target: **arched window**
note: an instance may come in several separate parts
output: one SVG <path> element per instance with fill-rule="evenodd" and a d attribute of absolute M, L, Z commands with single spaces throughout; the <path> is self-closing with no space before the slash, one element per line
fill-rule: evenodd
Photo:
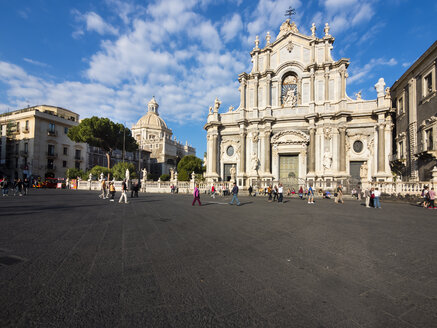
<path fill-rule="evenodd" d="M 283 79 L 282 83 L 281 98 L 282 106 L 293 107 L 297 105 L 298 95 L 298 90 L 297 77 L 294 75 L 289 74 L 291 75 L 286 75 Z"/>

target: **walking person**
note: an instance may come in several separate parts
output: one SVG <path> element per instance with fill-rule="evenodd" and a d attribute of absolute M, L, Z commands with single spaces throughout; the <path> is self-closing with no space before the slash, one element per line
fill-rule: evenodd
<path fill-rule="evenodd" d="M 374 208 L 381 208 L 380 201 L 380 196 L 381 194 L 378 188 L 375 188 L 374 193 Z"/>
<path fill-rule="evenodd" d="M 110 201 L 114 202 L 115 193 L 116 193 L 115 187 L 113 182 L 109 182 L 109 192 L 111 196 L 111 197 Z"/>
<path fill-rule="evenodd" d="M 193 195 L 194 197 L 192 204 L 192 206 L 194 206 L 196 201 L 197 200 L 199 204 L 199 206 L 201 206 L 200 197 L 200 192 L 198 188 L 199 186 L 197 183 L 195 186 Z"/>
<path fill-rule="evenodd" d="M 270 184 L 267 189 L 268 197 L 268 201 L 271 202 L 272 200 L 272 187 Z"/>
<path fill-rule="evenodd" d="M 366 208 L 370 208 L 370 201 L 371 193 L 369 189 L 370 188 L 366 188 L 364 193 L 365 197 L 365 202 Z"/>
<path fill-rule="evenodd" d="M 29 189 L 29 180 L 27 177 L 25 179 L 24 177 L 23 186 L 24 195 L 28 195 Z"/>
<path fill-rule="evenodd" d="M 100 193 L 99 198 L 106 199 L 106 183 L 104 179 L 102 179 L 101 184 L 101 195 Z"/>
<path fill-rule="evenodd" d="M 127 196 L 127 187 L 126 180 L 123 180 L 122 185 L 122 189 L 121 191 L 122 193 L 119 200 L 119 203 L 122 203 L 122 200 L 123 198 L 126 205 L 128 203 Z"/>
<path fill-rule="evenodd" d="M 228 204 L 232 205 L 235 199 L 236 202 L 236 205 L 239 206 L 240 206 L 240 202 L 238 198 L 238 193 L 239 189 L 235 182 L 234 182 L 232 191 L 231 192 L 233 196 L 231 202 Z"/>
<path fill-rule="evenodd" d="M 20 196 L 22 196 L 23 184 L 22 180 L 19 178 L 17 181 L 17 186 L 16 188 L 19 195 Z"/>
<path fill-rule="evenodd" d="M 273 202 L 278 200 L 278 187 L 275 185 L 273 189 Z"/>
<path fill-rule="evenodd" d="M 252 186 L 249 186 L 248 190 L 249 194 L 249 196 L 252 196 L 253 189 Z"/>
<path fill-rule="evenodd" d="M 342 186 L 340 183 L 337 188 L 337 197 L 335 198 L 335 202 L 338 203 L 343 203 L 341 204 L 345 203 L 343 201 L 343 191 Z"/>
<path fill-rule="evenodd" d="M 375 189 L 373 188 L 371 188 L 370 191 L 370 198 L 369 205 L 370 207 L 374 207 L 374 197 L 375 197 L 374 193 Z"/>
<path fill-rule="evenodd" d="M 4 177 L 1 183 L 2 193 L 3 197 L 6 196 L 8 196 L 9 187 L 9 183 L 7 179 L 7 177 Z"/>
<path fill-rule="evenodd" d="M 429 206 L 428 208 L 433 209 L 437 208 L 435 206 L 435 202 L 436 192 L 435 192 L 433 187 L 432 187 L 428 194 L 429 194 Z"/>
<path fill-rule="evenodd" d="M 302 201 L 303 197 L 303 191 L 304 193 L 303 188 L 301 185 L 298 192 L 299 196 L 299 197 Z"/>
<path fill-rule="evenodd" d="M 280 183 L 278 189 L 278 203 L 283 203 L 283 187 L 282 183 Z"/>
<path fill-rule="evenodd" d="M 216 192 L 214 184 L 213 184 L 211 188 L 211 197 L 215 199 L 215 196 Z"/>
<path fill-rule="evenodd" d="M 314 204 L 314 190 L 311 185 L 307 191 L 308 197 L 308 204 Z"/>

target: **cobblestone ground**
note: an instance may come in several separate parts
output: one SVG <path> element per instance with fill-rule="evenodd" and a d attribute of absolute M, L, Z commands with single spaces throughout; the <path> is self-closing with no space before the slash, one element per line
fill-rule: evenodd
<path fill-rule="evenodd" d="M 241 197 L 242 207 L 226 205 L 230 198 L 202 196 L 203 207 L 192 207 L 189 195 L 170 195 L 142 194 L 128 204 L 113 203 L 98 198 L 96 192 L 59 190 L 35 191 L 28 197 L 0 197 L 0 327 L 319 327 L 437 327 L 437 212 L 406 204 L 382 203 L 383 209 L 367 209 L 358 202 L 350 200 L 341 206 L 323 199 L 312 205 L 297 199 L 287 200 L 285 204 L 268 203 L 265 198 Z"/>

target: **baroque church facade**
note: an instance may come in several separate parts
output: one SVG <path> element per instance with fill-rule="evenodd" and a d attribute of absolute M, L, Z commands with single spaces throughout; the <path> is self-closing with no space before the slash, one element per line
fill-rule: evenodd
<path fill-rule="evenodd" d="M 322 37 L 316 36 L 316 27 L 313 23 L 310 36 L 300 33 L 295 23 L 287 19 L 281 26 L 275 41 L 271 43 L 271 35 L 267 33 L 265 47 L 260 49 L 260 39 L 256 36 L 255 45 L 250 54 L 253 62 L 252 72 L 239 74 L 240 106 L 234 110 L 231 106 L 225 113 L 219 113 L 220 101 L 216 99 L 214 106 L 210 107 L 206 125 L 207 139 L 206 179 L 211 182 L 235 180 L 240 187 L 246 188 L 250 185 L 264 185 L 281 182 L 292 187 L 310 185 L 322 188 L 333 188 L 338 184 L 357 184 L 369 181 L 390 181 L 392 177 L 388 158 L 391 154 L 392 134 L 391 104 L 390 93 L 382 78 L 376 83 L 377 100 L 362 100 L 360 93 L 352 100 L 346 93 L 349 60 L 345 58 L 334 60 L 331 55 L 334 39 L 330 34 L 329 25 L 325 25 Z"/>
<path fill-rule="evenodd" d="M 146 114 L 140 118 L 138 122 L 132 126 L 132 135 L 138 143 L 140 149 L 150 151 L 150 173 L 156 178 L 163 174 L 170 174 L 170 170 L 175 168 L 181 158 L 187 155 L 196 155 L 195 148 L 191 147 L 188 143 L 182 144 L 173 136 L 173 132 L 159 115 L 158 110 L 159 106 L 154 96 L 148 104 L 148 110 Z"/>

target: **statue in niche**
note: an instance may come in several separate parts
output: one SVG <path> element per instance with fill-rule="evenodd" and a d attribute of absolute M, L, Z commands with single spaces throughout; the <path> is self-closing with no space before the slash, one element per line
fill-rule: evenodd
<path fill-rule="evenodd" d="M 284 101 L 283 101 L 285 106 L 290 106 L 292 107 L 296 105 L 297 103 L 297 99 L 295 90 L 291 89 L 288 89 L 286 94 L 284 97 Z"/>
<path fill-rule="evenodd" d="M 323 158 L 323 167 L 326 169 L 330 169 L 332 165 L 332 153 L 330 152 L 325 152 Z"/>
<path fill-rule="evenodd" d="M 235 165 L 234 163 L 230 169 L 231 181 L 232 182 L 237 181 L 235 180 L 236 176 L 236 170 Z"/>
<path fill-rule="evenodd" d="M 253 171 L 257 171 L 258 169 L 258 167 L 259 161 L 257 156 L 256 153 L 253 153 L 251 158 L 251 162 L 252 166 L 251 167 Z"/>
<path fill-rule="evenodd" d="M 360 176 L 361 180 L 367 181 L 368 173 L 368 168 L 367 161 L 366 161 L 361 165 L 360 170 Z"/>

